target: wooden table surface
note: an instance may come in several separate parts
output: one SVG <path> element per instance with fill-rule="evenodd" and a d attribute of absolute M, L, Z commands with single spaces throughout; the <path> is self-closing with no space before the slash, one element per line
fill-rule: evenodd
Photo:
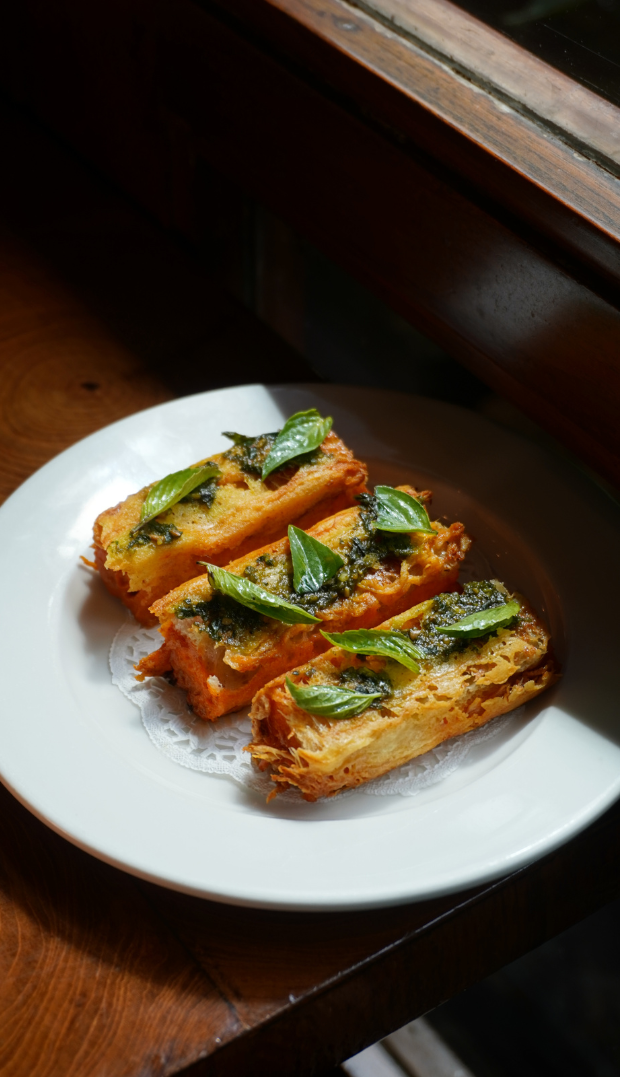
<path fill-rule="evenodd" d="M 0 6 L 0 83 L 158 218 L 196 245 L 234 209 L 233 189 L 258 202 L 351 275 L 612 482 L 620 486 L 620 362 L 620 110 L 566 78 L 445 0 L 190 0 L 122 0 L 25 1 Z"/>
<path fill-rule="evenodd" d="M 294 914 L 246 910 L 207 902 L 141 882 L 90 857 L 50 831 L 0 787 L 0 1074 L 4 1077 L 137 1077 L 174 1074 L 317 1075 L 585 916 L 620 892 L 620 807 L 616 807 L 564 848 L 507 878 L 467 893 L 395 909 L 345 914 Z M 213 373 L 223 366 L 228 381 L 312 378 L 303 361 L 212 282 L 197 262 L 44 135 L 7 111 L 1 118 L 5 163 L 1 176 L 0 307 L 0 492 L 5 496 L 53 454 L 107 423 L 177 394 L 221 385 Z"/>

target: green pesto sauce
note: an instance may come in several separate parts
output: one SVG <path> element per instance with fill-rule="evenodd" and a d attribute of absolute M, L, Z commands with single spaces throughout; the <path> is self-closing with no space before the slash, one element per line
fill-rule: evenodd
<path fill-rule="evenodd" d="M 217 478 L 213 478 L 198 487 L 189 494 L 182 498 L 180 503 L 191 503 L 191 502 L 204 504 L 209 509 L 214 502 L 217 490 Z"/>
<path fill-rule="evenodd" d="M 459 639 L 450 637 L 437 632 L 438 627 L 452 624 L 471 614 L 504 605 L 507 600 L 506 594 L 498 589 L 492 581 L 474 581 L 465 585 L 461 594 L 454 593 L 442 594 L 435 597 L 430 612 L 423 617 L 420 626 L 421 632 L 410 631 L 410 636 L 425 658 L 433 660 L 441 660 L 472 647 L 479 647 L 485 643 L 496 629 L 483 636 L 475 639 Z"/>
<path fill-rule="evenodd" d="M 230 449 L 223 453 L 223 457 L 237 465 L 241 471 L 254 476 L 260 478 L 263 466 L 274 445 L 277 436 L 277 432 L 263 434 L 256 437 L 250 437 L 233 432 L 224 432 L 224 436 L 232 440 L 234 444 Z"/>
<path fill-rule="evenodd" d="M 262 615 L 240 604 L 230 597 L 215 591 L 211 600 L 193 603 L 187 598 L 176 609 L 176 616 L 182 619 L 198 617 L 197 627 L 201 631 L 206 631 L 215 642 L 231 646 L 235 646 L 264 626 L 268 619 Z"/>
<path fill-rule="evenodd" d="M 381 562 L 392 560 L 398 562 L 410 555 L 414 548 L 409 534 L 380 532 L 375 529 L 376 509 L 376 499 L 369 495 L 359 495 L 362 506 L 356 527 L 345 535 L 335 549 L 344 560 L 344 564 L 332 579 L 328 581 L 317 591 L 299 595 L 294 591 L 292 562 L 289 554 L 279 555 L 272 559 L 263 555 L 245 567 L 244 575 L 253 582 L 276 594 L 281 598 L 313 613 L 324 610 L 343 597 L 349 597 L 359 582 L 363 579 Z"/>
<path fill-rule="evenodd" d="M 393 560 L 400 562 L 415 550 L 410 534 L 377 531 L 376 526 L 378 507 L 376 498 L 368 494 L 360 494 L 357 499 L 361 506 L 358 528 L 343 544 L 344 548 L 337 550 L 346 562 L 333 581 L 339 593 L 346 593 L 347 589 L 351 590 L 371 571 L 381 562 Z"/>
<path fill-rule="evenodd" d="M 163 523 L 154 520 L 137 531 L 130 539 L 127 544 L 127 550 L 142 546 L 147 546 L 150 544 L 158 546 L 170 543 L 181 537 L 182 533 L 177 527 L 171 524 Z"/>
<path fill-rule="evenodd" d="M 265 553 L 246 565 L 243 575 L 252 582 L 275 594 L 280 598 L 286 601 L 293 601 L 302 596 L 297 596 L 293 588 L 293 571 L 291 557 L 287 554 L 277 554 L 272 557 Z"/>
<path fill-rule="evenodd" d="M 262 473 L 262 468 L 274 445 L 279 432 L 267 433 L 253 438 L 233 432 L 224 432 L 224 435 L 234 441 L 234 446 L 223 454 L 224 458 L 236 464 L 242 472 L 260 478 Z M 317 463 L 324 454 L 320 447 L 308 452 L 300 454 L 292 460 L 285 461 L 279 468 L 274 469 L 273 474 L 277 474 L 279 470 L 293 467 L 297 468 Z"/>
<path fill-rule="evenodd" d="M 182 531 L 173 524 L 160 522 L 156 519 L 143 526 L 138 525 L 133 536 L 130 532 L 129 539 L 125 547 L 127 551 L 152 544 L 157 546 L 169 544 L 182 536 Z M 216 476 L 207 481 L 180 500 L 179 504 L 191 502 L 204 505 L 209 509 L 215 500 L 218 481 L 218 477 Z M 207 465 L 215 466 L 215 461 L 208 461 Z"/>
<path fill-rule="evenodd" d="M 336 548 L 345 563 L 335 576 L 314 593 L 296 594 L 293 585 L 293 568 L 290 553 L 263 554 L 245 566 L 244 576 L 252 582 L 279 597 L 312 613 L 324 610 L 343 597 L 349 597 L 356 585 L 382 561 L 400 561 L 414 550 L 409 534 L 385 533 L 375 531 L 374 522 L 376 516 L 375 499 L 369 495 L 361 495 L 362 508 L 355 528 L 346 534 Z M 186 600 L 176 610 L 176 615 L 182 618 L 200 617 L 199 629 L 208 632 L 214 640 L 232 644 L 241 642 L 245 633 L 255 632 L 269 623 L 269 618 L 255 613 L 230 598 L 214 593 L 213 599 L 193 604 Z M 222 609 L 226 617 L 222 621 Z"/>
<path fill-rule="evenodd" d="M 383 672 L 376 672 L 362 665 L 349 667 L 340 674 L 338 681 L 339 686 L 360 693 L 369 694 L 380 693 L 382 699 L 390 698 L 393 691 L 392 684 L 388 676 Z"/>
<path fill-rule="evenodd" d="M 187 495 L 181 499 L 180 503 L 197 503 L 202 504 L 209 508 L 211 507 L 215 499 L 218 486 L 218 476 L 214 476 L 192 491 Z M 217 466 L 215 461 L 208 461 L 204 466 Z"/>

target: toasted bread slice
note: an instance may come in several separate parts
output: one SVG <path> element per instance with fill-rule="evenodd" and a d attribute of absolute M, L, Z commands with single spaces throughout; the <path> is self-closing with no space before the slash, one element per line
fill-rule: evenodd
<path fill-rule="evenodd" d="M 197 561 L 204 560 L 220 566 L 284 535 L 290 522 L 306 528 L 322 518 L 354 503 L 355 496 L 366 488 L 367 469 L 332 431 L 317 451 L 271 474 L 264 483 L 260 477 L 260 465 L 272 443 L 273 435 L 264 435 L 245 446 L 234 445 L 230 450 L 198 463 L 215 463 L 221 472 L 204 492 L 204 501 L 192 494 L 158 517 L 156 527 L 131 534 L 140 519 L 141 509 L 151 487 L 146 487 L 98 516 L 94 526 L 95 561 L 107 588 L 128 607 L 142 624 L 152 625 L 158 622 L 148 608 L 158 599 L 198 573 Z"/>
<path fill-rule="evenodd" d="M 447 527 L 435 522 L 436 533 L 388 534 L 374 530 L 369 496 L 364 494 L 364 504 L 343 511 L 315 525 L 308 533 L 341 555 L 345 563 L 336 576 L 311 595 L 296 595 L 292 582 L 293 572 L 288 538 L 230 563 L 226 569 L 313 613 L 321 622 L 289 625 L 257 613 L 214 591 L 207 574 L 185 584 L 153 605 L 165 642 L 159 652 L 142 660 L 137 669 L 144 675 L 158 675 L 171 668 L 197 714 L 207 721 L 248 704 L 259 689 L 278 674 L 307 661 L 330 647 L 319 631 L 339 631 L 349 628 L 369 628 L 410 606 L 412 602 L 454 588 L 461 563 L 470 543 L 460 522 Z M 431 497 L 406 486 L 398 488 L 423 500 Z"/>
<path fill-rule="evenodd" d="M 436 633 L 437 624 L 449 624 L 475 608 L 475 587 L 479 589 L 482 602 L 496 602 L 489 586 L 505 591 L 495 580 L 465 587 L 465 604 L 458 607 L 462 596 L 446 595 L 422 603 L 383 623 L 380 628 L 410 632 L 422 655 L 418 675 L 391 659 L 358 656 L 336 647 L 289 675 L 293 685 L 357 686 L 360 691 L 383 691 L 383 696 L 362 713 L 350 718 L 315 717 L 295 704 L 282 675 L 259 691 L 252 706 L 253 740 L 249 750 L 260 769 L 270 769 L 277 788 L 296 787 L 310 801 L 357 786 L 400 766 L 444 741 L 475 728 L 535 697 L 557 678 L 556 668 L 548 652 L 549 635 L 526 601 L 519 597 L 521 608 L 514 624 L 477 639 L 457 641 Z"/>

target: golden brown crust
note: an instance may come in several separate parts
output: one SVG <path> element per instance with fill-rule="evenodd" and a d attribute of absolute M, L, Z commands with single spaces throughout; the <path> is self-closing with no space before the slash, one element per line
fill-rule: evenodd
<path fill-rule="evenodd" d="M 389 662 L 395 688 L 393 697 L 355 717 L 344 720 L 314 718 L 295 704 L 281 675 L 265 686 L 256 696 L 252 705 L 253 741 L 249 749 L 258 767 L 270 769 L 277 787 L 296 786 L 308 801 L 331 795 L 375 778 L 427 751 L 446 740 L 477 727 L 533 698 L 556 680 L 558 671 L 548 652 L 548 634 L 524 599 L 518 628 L 502 630 L 481 645 L 473 647 L 439 664 L 423 666 L 419 677 Z M 299 683 L 335 683 L 343 668 L 362 664 L 359 658 L 334 647 L 292 678 Z M 418 623 L 426 607 L 419 606 L 380 626 L 405 630 Z M 366 664 L 378 670 L 386 668 L 386 659 L 368 659 Z"/>
<path fill-rule="evenodd" d="M 272 619 L 265 619 L 263 627 L 244 643 L 234 646 L 214 642 L 206 631 L 200 631 L 198 618 L 179 618 L 175 611 L 184 604 L 209 601 L 213 593 L 208 577 L 202 576 L 184 584 L 154 604 L 150 610 L 159 619 L 168 658 L 178 683 L 187 690 L 190 703 L 201 718 L 211 720 L 247 704 L 264 684 L 286 670 L 309 661 L 330 647 L 319 631 L 341 631 L 347 628 L 370 628 L 411 606 L 412 601 L 425 599 L 455 586 L 461 561 L 470 545 L 462 524 L 456 523 L 446 527 L 436 522 L 437 534 L 418 536 L 419 544 L 410 556 L 387 563 L 381 562 L 359 582 L 348 597 L 341 596 L 329 606 L 316 612 L 322 623 L 287 625 Z M 359 526 L 360 508 L 345 510 L 317 524 L 309 533 L 336 549 L 340 540 Z M 288 538 L 236 560 L 227 566 L 227 570 L 241 576 L 249 565 L 266 555 L 273 561 L 289 555 Z M 413 487 L 399 487 L 413 495 Z M 146 664 L 138 666 L 142 672 L 148 672 Z"/>
<path fill-rule="evenodd" d="M 236 464 L 220 454 L 209 458 L 221 468 L 216 500 L 211 509 L 196 503 L 181 503 L 159 518 L 163 523 L 172 523 L 183 532 L 175 541 L 157 546 L 150 544 L 127 550 L 128 533 L 139 521 L 141 508 L 148 492 L 148 486 L 99 515 L 93 529 L 96 562 L 106 587 L 130 609 L 141 623 L 149 626 L 157 623 L 148 608 L 159 598 L 196 575 L 197 561 L 204 560 L 222 566 L 260 546 L 284 536 L 290 521 L 305 528 L 326 516 L 354 503 L 356 495 L 366 489 L 367 471 L 334 433 L 330 432 L 321 446 L 321 455 L 315 464 L 287 468 L 264 483 L 243 473 Z"/>
<path fill-rule="evenodd" d="M 105 566 L 106 552 L 101 546 L 94 544 L 94 550 L 95 566 L 99 572 L 106 587 L 111 594 L 120 599 L 142 625 L 153 628 L 157 623 L 157 618 L 149 611 L 149 594 L 145 591 L 130 592 L 127 574 L 119 571 L 112 571 Z"/>

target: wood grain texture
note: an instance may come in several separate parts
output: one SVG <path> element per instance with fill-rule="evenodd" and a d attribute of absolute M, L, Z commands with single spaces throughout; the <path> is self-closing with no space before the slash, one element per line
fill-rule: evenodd
<path fill-rule="evenodd" d="M 384 298 L 387 302 L 617 484 L 620 480 L 620 441 L 615 418 L 620 397 L 620 183 L 611 173 L 577 152 L 554 131 L 465 78 L 438 58 L 342 0 L 233 0 L 201 6 L 188 0 L 81 5 L 67 0 L 52 15 L 37 7 L 36 18 L 2 71 L 21 95 L 154 212 L 192 237 L 199 210 L 217 215 L 217 205 L 204 206 L 197 178 L 201 162 L 251 193 Z M 46 80 L 49 40 L 57 41 L 65 78 Z M 84 91 L 79 97 L 71 91 L 76 77 Z"/>
<path fill-rule="evenodd" d="M 367 122 L 376 121 L 401 147 L 406 139 L 410 149 L 419 148 L 459 177 L 550 239 L 618 282 L 619 267 L 617 243 L 620 234 L 619 185 L 610 156 L 600 167 L 595 149 L 588 149 L 577 136 L 548 123 L 498 88 L 495 93 L 485 72 L 484 55 L 476 66 L 478 42 L 467 50 L 468 68 L 451 57 L 449 43 L 439 52 L 439 26 L 445 26 L 445 37 L 452 38 L 452 5 L 433 6 L 434 20 L 424 19 L 419 36 L 412 39 L 378 22 L 371 14 L 343 0 L 269 0 L 257 5 L 248 0 L 230 0 L 225 9 L 238 13 L 240 31 L 249 26 L 262 46 L 285 66 L 291 66 L 338 94 L 339 102 L 359 111 Z M 473 20 L 488 52 L 494 48 L 494 31 Z M 616 136 L 615 105 L 604 126 L 610 139 Z M 529 54 L 515 46 L 523 56 L 523 79 L 531 78 Z M 539 63 L 554 84 L 557 72 L 536 60 L 539 82 L 542 78 Z M 509 58 L 503 51 L 496 59 L 496 67 L 503 71 Z M 602 100 L 591 94 L 598 115 Z M 412 8 L 420 22 L 425 9 Z"/>
<path fill-rule="evenodd" d="M 0 869 L 0 1072 L 3 1077 L 23 1077 L 34 1073 L 46 1077 L 164 1075 L 175 1073 L 215 1045 L 215 1034 L 223 1039 L 238 1032 L 240 1024 L 231 1006 L 144 899 L 133 880 L 79 852 L 27 814 L 4 788 L 0 788 L 2 823 Z"/>
<path fill-rule="evenodd" d="M 333 915 L 271 913 L 216 905 L 140 882 L 78 850 L 30 815 L 4 788 L 0 792 L 0 1077 L 219 1077 L 314 1077 L 602 905 L 620 892 L 620 805 L 563 849 L 512 877 L 468 893 L 396 909 Z M 2 173 L 3 206 L 13 214 L 0 253 L 3 302 L 0 312 L 0 437 L 7 467 L 1 474 L 3 492 L 60 447 L 98 425 L 174 392 L 175 378 L 192 374 L 192 340 L 217 340 L 220 353 L 236 363 L 240 342 L 233 329 L 214 332 L 225 299 L 199 275 L 201 306 L 189 301 L 195 271 L 177 248 L 147 227 L 139 214 L 95 182 L 40 135 L 28 135 L 5 117 L 3 145 L 13 147 L 13 166 Z M 54 197 L 31 199 L 28 177 L 36 166 L 40 175 L 65 177 Z M 139 251 L 152 266 L 145 295 L 130 288 L 134 271 L 123 277 L 123 263 L 133 248 L 130 267 L 140 266 Z M 253 322 L 258 346 L 268 350 L 260 323 Z M 82 383 L 96 376 L 102 393 Z M 169 372 L 170 355 L 183 359 Z"/>
<path fill-rule="evenodd" d="M 620 166 L 620 109 L 609 101 L 545 62 L 534 54 L 448 0 L 370 0 L 359 7 L 380 14 L 388 25 L 411 36 L 423 47 L 428 47 L 484 88 L 491 87 L 562 131 L 569 144 L 581 143 L 586 156 L 607 160 L 610 165 Z"/>
<path fill-rule="evenodd" d="M 48 138 L 7 109 L 0 110 L 0 129 L 5 155 L 0 181 L 0 447 L 3 464 L 0 474 L 0 498 L 4 498 L 37 467 L 69 445 L 106 424 L 180 394 L 236 383 L 315 380 L 315 375 L 301 357 L 212 280 L 195 255 L 173 246 L 159 230 Z"/>
<path fill-rule="evenodd" d="M 0 426 L 0 451 L 3 461 L 0 490 L 4 497 L 37 467 L 70 444 L 111 421 L 168 399 L 171 394 L 155 375 L 147 374 L 135 356 L 70 294 L 62 282 L 51 277 L 49 269 L 21 245 L 5 235 L 1 236 L 2 260 L 0 271 L 0 370 L 4 419 Z"/>
<path fill-rule="evenodd" d="M 157 908 L 227 998 L 234 999 L 237 1012 L 248 1028 L 242 1036 L 228 1040 L 204 1067 L 198 1064 L 190 1069 L 191 1077 L 231 1077 L 241 1072 L 251 1056 L 253 1073 L 266 1077 L 313 1074 L 343 1060 L 565 928 L 617 894 L 620 887 L 620 867 L 614 850 L 620 828 L 620 806 L 616 806 L 591 828 L 560 851 L 508 878 L 464 894 L 389 910 L 321 915 L 241 910 L 213 905 L 141 884 Z"/>
<path fill-rule="evenodd" d="M 620 444 L 616 420 L 616 403 L 620 398 L 620 314 L 615 306 L 565 271 L 492 214 L 489 208 L 476 204 L 446 181 L 254 48 L 227 28 L 195 13 L 187 39 L 169 43 L 163 89 L 171 108 L 186 117 L 195 137 L 196 152 L 233 175 L 250 175 L 257 195 L 366 283 L 502 394 L 506 395 L 616 482 L 620 479 Z M 247 96 L 235 72 L 261 91 Z M 209 41 L 209 67 L 199 66 L 198 57 L 206 53 Z M 206 103 L 217 98 L 217 123 Z"/>

